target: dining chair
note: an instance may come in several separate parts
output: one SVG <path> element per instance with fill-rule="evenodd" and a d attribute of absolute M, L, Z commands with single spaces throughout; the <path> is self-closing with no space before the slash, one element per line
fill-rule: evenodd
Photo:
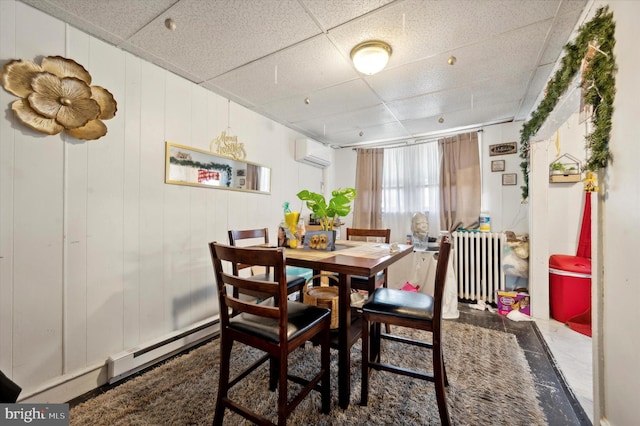
<path fill-rule="evenodd" d="M 229 245 L 233 246 L 241 245 L 245 243 L 262 244 L 269 245 L 269 239 L 268 228 L 258 228 L 260 229 L 238 230 L 228 230 Z M 287 295 L 293 294 L 298 292 L 299 301 L 303 301 L 303 292 L 305 291 L 306 277 L 295 275 L 287 275 Z M 256 267 L 252 262 L 245 264 L 233 264 L 233 271 L 238 276 L 238 272 L 243 269 Z M 253 279 L 264 279 L 270 275 L 268 267 L 265 271 L 257 274 L 252 270 Z M 264 298 L 263 294 L 252 292 L 247 293 L 253 296 L 260 298 Z"/>
<path fill-rule="evenodd" d="M 375 238 L 387 244 L 390 244 L 390 229 L 372 229 L 350 228 L 346 228 L 346 240 L 357 239 L 367 241 L 368 238 Z M 376 288 L 380 286 L 387 287 L 388 277 L 387 268 L 374 277 L 370 278 L 356 276 L 352 276 L 351 281 L 351 288 L 359 290 L 368 290 L 372 288 Z M 373 280 L 375 284 L 372 285 L 371 280 Z"/>
<path fill-rule="evenodd" d="M 381 370 L 410 377 L 429 381 L 434 383 L 441 425 L 450 425 L 450 419 L 446 402 L 445 388 L 448 384 L 444 362 L 441 333 L 442 303 L 451 244 L 446 236 L 441 242 L 437 260 L 434 295 L 410 292 L 397 289 L 377 288 L 362 308 L 363 317 L 362 328 L 362 378 L 361 405 L 366 406 L 368 401 L 369 376 L 372 370 Z M 391 365 L 382 362 L 381 351 L 381 337 L 405 344 L 430 348 L 432 353 L 433 370 L 431 374 Z M 396 335 L 381 334 L 380 323 L 394 325 L 432 332 L 432 343 Z"/>
<path fill-rule="evenodd" d="M 209 244 L 216 279 L 220 310 L 220 374 L 213 425 L 222 425 L 226 408 L 257 424 L 274 424 L 269 419 L 229 397 L 229 390 L 265 362 L 270 361 L 269 389 L 278 389 L 277 425 L 285 425 L 287 418 L 301 401 L 313 390 L 321 393 L 321 411 L 328 414 L 330 406 L 330 310 L 287 300 L 286 261 L 284 248 L 252 248 L 236 247 L 213 242 Z M 288 374 L 288 355 L 297 348 L 303 345 L 308 339 L 320 344 L 320 363 L 317 374 L 304 378 Z M 235 341 L 258 349 L 266 354 L 230 380 L 231 352 Z M 249 263 L 267 267 L 274 272 L 265 279 L 256 279 L 252 276 L 242 277 L 233 272 L 229 273 L 223 270 L 223 260 L 237 265 Z M 240 299 L 227 290 L 227 286 L 249 291 L 257 291 L 271 296 L 259 304 Z M 288 380 L 300 385 L 297 395 L 288 400 Z M 288 302 L 275 304 L 273 300 L 286 300 Z M 243 359 L 233 358 L 234 362 L 243 363 Z M 230 315 L 230 310 L 237 312 L 236 316 Z"/>

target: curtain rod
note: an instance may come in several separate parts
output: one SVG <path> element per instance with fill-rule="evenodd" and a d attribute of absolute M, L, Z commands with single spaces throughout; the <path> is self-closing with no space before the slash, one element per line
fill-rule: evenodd
<path fill-rule="evenodd" d="M 409 139 L 401 141 L 389 141 L 376 143 L 346 146 L 338 147 L 341 148 L 350 148 L 355 151 L 360 148 L 391 148 L 407 146 L 411 146 L 428 143 L 433 143 L 443 138 L 447 137 L 475 131 L 481 133 L 485 130 L 482 128 L 471 128 L 461 132 L 460 131 L 440 134 L 439 135 L 435 135 L 429 138 L 423 138 Z"/>

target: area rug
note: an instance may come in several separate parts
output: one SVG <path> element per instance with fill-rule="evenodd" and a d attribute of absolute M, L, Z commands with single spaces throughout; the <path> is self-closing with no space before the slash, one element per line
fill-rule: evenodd
<path fill-rule="evenodd" d="M 445 360 L 450 385 L 447 391 L 448 408 L 454 425 L 547 425 L 546 419 L 540 405 L 531 372 L 523 352 L 514 335 L 460 323 L 445 321 L 443 336 Z M 212 422 L 217 390 L 219 347 L 216 339 L 72 408 L 70 414 L 70 425 L 206 425 Z M 299 405 L 289 418 L 290 425 L 440 425 L 433 384 L 384 372 L 372 372 L 368 407 L 359 406 L 360 390 L 361 351 L 359 343 L 352 347 L 352 389 L 350 406 L 344 410 L 338 407 L 337 352 L 331 350 L 332 409 L 330 415 L 320 413 L 320 397 L 315 391 Z M 276 392 L 268 391 L 268 364 L 265 364 L 233 389 L 230 394 L 275 421 L 277 417 Z M 384 360 L 408 367 L 430 371 L 431 366 L 429 349 L 408 346 L 384 340 L 383 354 L 388 355 Z M 309 375 L 319 364 L 319 348 L 308 345 L 291 355 L 289 367 L 296 374 Z M 234 360 L 247 364 L 259 356 L 258 351 L 236 343 L 233 350 Z M 427 339 L 429 333 L 394 327 L 393 333 Z M 227 409 L 225 425 L 249 424 Z"/>

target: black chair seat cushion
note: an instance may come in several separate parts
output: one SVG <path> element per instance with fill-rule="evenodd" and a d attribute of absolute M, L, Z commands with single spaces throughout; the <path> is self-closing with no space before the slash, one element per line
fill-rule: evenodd
<path fill-rule="evenodd" d="M 293 275 L 287 275 L 287 287 L 288 289 L 300 287 L 304 286 L 306 280 L 303 276 Z M 252 279 L 273 281 L 273 276 L 269 274 L 259 274 L 251 277 Z"/>
<path fill-rule="evenodd" d="M 411 319 L 429 320 L 433 320 L 434 298 L 427 294 L 411 292 L 396 289 L 384 288 L 378 288 L 363 306 L 363 312 L 369 312 L 379 314 L 384 314 Z"/>
<path fill-rule="evenodd" d="M 351 279 L 351 287 L 353 288 L 364 289 L 368 288 L 368 280 L 370 280 L 366 277 L 358 276 L 352 276 Z M 376 283 L 381 282 L 384 278 L 384 272 L 382 271 L 378 273 L 377 273 L 375 277 Z"/>
<path fill-rule="evenodd" d="M 288 301 L 288 323 L 287 334 L 289 340 L 304 332 L 325 318 L 330 316 L 331 312 L 329 309 L 322 308 L 293 301 Z M 251 314 L 243 313 L 230 319 L 229 327 L 270 340 L 274 342 L 279 342 L 279 327 L 278 320 L 261 317 Z M 263 305 L 274 306 L 274 299 L 270 298 L 260 303 Z"/>

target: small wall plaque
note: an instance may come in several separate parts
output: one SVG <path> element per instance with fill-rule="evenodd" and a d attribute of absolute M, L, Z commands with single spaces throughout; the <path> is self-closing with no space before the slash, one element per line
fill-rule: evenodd
<path fill-rule="evenodd" d="M 502 184 L 503 186 L 516 185 L 517 183 L 517 174 L 515 173 L 505 173 L 507 174 L 502 174 Z"/>
<path fill-rule="evenodd" d="M 496 144 L 489 146 L 489 152 L 490 156 L 493 156 L 509 154 L 513 154 L 517 152 L 517 142 L 510 142 L 506 143 Z"/>

